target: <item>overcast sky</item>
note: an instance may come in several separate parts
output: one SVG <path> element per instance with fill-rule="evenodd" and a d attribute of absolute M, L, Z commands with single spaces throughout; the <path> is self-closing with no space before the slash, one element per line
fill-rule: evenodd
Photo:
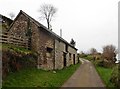
<path fill-rule="evenodd" d="M 0 14 L 4 15 L 8 17 L 9 17 L 9 13 L 12 12 L 16 15 L 18 14 L 20 10 L 22 10 L 46 26 L 47 26 L 45 21 L 41 20 L 39 20 L 40 13 L 38 11 L 41 5 L 45 3 L 47 4 L 51 4 L 57 8 L 58 10 L 52 22 L 52 27 L 54 32 L 59 35 L 60 33 L 60 29 L 62 29 L 62 37 L 69 42 L 70 42 L 71 38 L 73 38 L 76 42 L 76 46 L 78 49 L 80 53 L 80 51 L 84 51 L 86 52 L 91 48 L 95 48 L 99 51 L 102 51 L 102 47 L 105 45 L 112 44 L 116 46 L 117 48 L 118 44 L 118 1 L 120 0 L 0 0 Z"/>

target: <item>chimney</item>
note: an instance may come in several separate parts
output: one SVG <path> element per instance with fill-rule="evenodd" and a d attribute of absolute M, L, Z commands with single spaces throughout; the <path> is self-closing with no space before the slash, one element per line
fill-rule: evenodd
<path fill-rule="evenodd" d="M 62 37 L 62 29 L 60 29 L 60 37 Z"/>

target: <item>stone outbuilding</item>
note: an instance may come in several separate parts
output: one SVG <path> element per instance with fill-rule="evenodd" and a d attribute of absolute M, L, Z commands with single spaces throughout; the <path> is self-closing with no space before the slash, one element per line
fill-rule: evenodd
<path fill-rule="evenodd" d="M 13 21 L 14 20 L 12 20 L 9 18 L 0 14 L 0 26 L 1 30 L 0 28 L 0 33 L 2 33 L 6 32 Z"/>
<path fill-rule="evenodd" d="M 61 69 L 67 66 L 73 65 L 77 63 L 78 63 L 77 54 L 77 50 L 76 48 L 61 37 L 56 34 L 52 31 L 48 29 L 37 21 L 21 10 L 17 16 L 14 20 L 9 29 L 8 34 L 9 35 L 13 35 L 18 37 L 18 36 L 23 38 L 27 38 L 31 41 L 29 41 L 30 45 L 30 49 L 38 53 L 38 56 L 37 67 L 42 69 L 47 70 Z"/>

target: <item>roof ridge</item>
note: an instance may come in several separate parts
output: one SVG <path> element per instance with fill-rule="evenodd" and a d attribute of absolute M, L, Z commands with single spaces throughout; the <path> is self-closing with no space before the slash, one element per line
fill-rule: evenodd
<path fill-rule="evenodd" d="M 42 24 L 36 20 L 26 13 L 24 11 L 20 10 L 20 12 L 24 14 L 26 16 L 32 20 L 34 21 L 32 22 L 35 22 L 39 27 L 41 25 L 43 27 L 48 30 L 49 29 Z"/>

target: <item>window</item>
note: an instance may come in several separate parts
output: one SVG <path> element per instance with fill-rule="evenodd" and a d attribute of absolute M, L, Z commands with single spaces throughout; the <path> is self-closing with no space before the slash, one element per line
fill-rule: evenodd
<path fill-rule="evenodd" d="M 51 53 L 53 49 L 48 47 L 47 48 L 47 52 Z"/>
<path fill-rule="evenodd" d="M 46 55 L 46 57 L 50 58 L 52 54 L 52 50 L 54 49 L 47 47 L 46 50 L 47 50 Z"/>

